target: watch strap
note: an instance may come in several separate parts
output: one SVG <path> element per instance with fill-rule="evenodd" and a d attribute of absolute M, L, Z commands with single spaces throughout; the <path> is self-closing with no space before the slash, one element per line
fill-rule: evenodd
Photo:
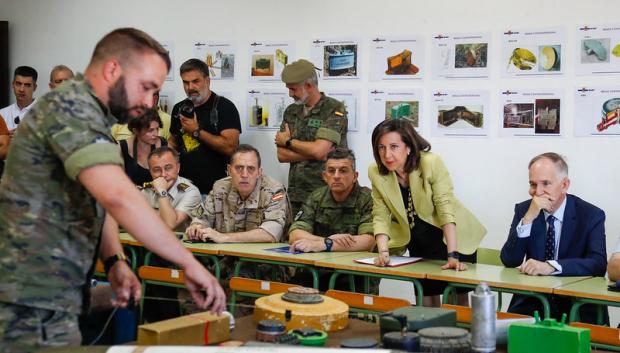
<path fill-rule="evenodd" d="M 457 251 L 452 251 L 454 252 L 448 252 L 447 255 L 448 258 L 453 258 L 457 260 L 459 259 L 460 255 Z"/>
<path fill-rule="evenodd" d="M 104 260 L 104 270 L 106 274 L 107 275 L 112 267 L 120 260 L 120 261 L 124 261 L 128 264 L 130 264 L 129 260 L 124 253 L 121 252 L 111 256 Z"/>
<path fill-rule="evenodd" d="M 326 246 L 326 252 L 331 252 L 333 245 L 333 240 L 329 238 L 325 238 L 324 241 L 324 242 Z"/>

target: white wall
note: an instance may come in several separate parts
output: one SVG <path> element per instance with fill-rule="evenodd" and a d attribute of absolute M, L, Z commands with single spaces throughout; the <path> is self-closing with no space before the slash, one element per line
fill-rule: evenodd
<path fill-rule="evenodd" d="M 175 81 L 166 83 L 166 88 L 176 90 L 177 100 L 184 95 L 177 72 L 179 64 L 192 56 L 192 42 L 199 40 L 235 40 L 242 54 L 250 40 L 288 39 L 296 41 L 298 56 L 309 58 L 311 38 L 354 36 L 362 38 L 360 64 L 364 72 L 368 73 L 368 40 L 378 35 L 423 34 L 427 41 L 427 67 L 430 67 L 430 44 L 432 35 L 439 33 L 489 31 L 493 33 L 490 56 L 491 76 L 488 80 L 441 82 L 432 80 L 429 73 L 422 82 L 369 84 L 367 76 L 354 83 L 330 82 L 321 84 L 323 88 L 353 85 L 361 89 L 361 132 L 349 134 L 350 144 L 357 154 L 362 183 L 369 185 L 365 168 L 373 160 L 366 125 L 367 102 L 364 93 L 370 87 L 424 87 L 428 99 L 430 91 L 440 88 L 464 88 L 472 86 L 488 89 L 491 93 L 492 112 L 499 111 L 496 91 L 507 88 L 561 87 L 566 90 L 563 118 L 565 135 L 560 138 L 500 138 L 498 132 L 500 116 L 493 116 L 489 136 L 484 138 L 433 138 L 428 129 L 421 131 L 432 143 L 434 151 L 442 156 L 452 174 L 457 195 L 486 225 L 489 231 L 482 246 L 500 248 L 506 238 L 515 203 L 527 198 L 527 163 L 533 155 L 547 151 L 556 151 L 568 157 L 572 182 L 571 191 L 607 211 L 608 250 L 612 249 L 620 232 L 620 222 L 614 217 L 620 210 L 617 200 L 620 193 L 620 164 L 615 158 L 616 148 L 620 148 L 620 140 L 614 137 L 588 138 L 573 138 L 573 88 L 578 85 L 614 85 L 619 77 L 575 77 L 574 73 L 575 27 L 586 24 L 617 23 L 620 4 L 614 0 L 567 1 L 553 0 L 524 0 L 519 2 L 499 0 L 452 1 L 448 0 L 420 1 L 409 0 L 370 2 L 348 0 L 286 1 L 271 0 L 253 1 L 211 1 L 111 0 L 105 1 L 37 0 L 1 0 L 0 5 L 0 20 L 10 20 L 11 66 L 32 65 L 40 71 L 39 95 L 47 91 L 47 76 L 54 65 L 62 63 L 80 71 L 85 67 L 95 44 L 104 34 L 117 27 L 132 26 L 143 29 L 158 39 L 175 41 Z M 500 79 L 500 34 L 509 28 L 564 26 L 567 31 L 567 57 L 564 77 Z M 246 128 L 241 136 L 242 141 L 254 144 L 262 151 L 266 171 L 282 181 L 286 180 L 287 166 L 277 163 L 272 132 L 250 132 Z M 245 92 L 253 86 L 248 84 L 249 62 L 247 55 L 238 55 L 235 82 L 212 82 L 214 91 L 231 91 L 241 112 L 245 116 Z M 259 85 L 266 88 L 283 87 L 274 83 Z"/>

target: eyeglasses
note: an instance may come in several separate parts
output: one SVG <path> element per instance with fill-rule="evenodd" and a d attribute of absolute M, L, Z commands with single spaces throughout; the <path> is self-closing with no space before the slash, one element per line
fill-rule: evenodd
<path fill-rule="evenodd" d="M 20 124 L 20 117 L 18 116 L 17 115 L 14 119 L 14 123 L 16 124 Z"/>

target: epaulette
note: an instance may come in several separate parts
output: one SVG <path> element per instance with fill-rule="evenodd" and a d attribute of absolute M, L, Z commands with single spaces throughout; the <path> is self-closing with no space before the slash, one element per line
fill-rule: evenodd
<path fill-rule="evenodd" d="M 183 192 L 187 190 L 187 189 L 191 186 L 185 183 L 179 183 L 177 186 L 177 188 L 178 190 Z"/>

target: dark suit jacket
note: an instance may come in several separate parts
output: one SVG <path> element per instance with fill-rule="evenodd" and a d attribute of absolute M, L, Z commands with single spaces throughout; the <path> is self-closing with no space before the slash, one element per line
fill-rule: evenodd
<path fill-rule="evenodd" d="M 604 227 L 605 215 L 603 211 L 595 206 L 573 195 L 568 194 L 566 204 L 558 253 L 558 262 L 562 267 L 562 276 L 605 276 L 607 261 L 606 250 L 605 231 Z M 501 260 L 506 267 L 517 267 L 522 263 L 524 257 L 544 261 L 546 234 L 546 222 L 543 212 L 533 221 L 530 236 L 526 238 L 518 238 L 516 228 L 530 206 L 531 200 L 527 200 L 515 206 L 515 213 L 508 238 L 501 251 Z"/>
<path fill-rule="evenodd" d="M 605 215 L 602 210 L 573 195 L 568 194 L 567 198 L 563 221 L 557 262 L 562 266 L 561 276 L 605 276 L 607 261 L 604 224 Z M 506 267 L 516 267 L 522 264 L 524 257 L 541 261 L 545 261 L 546 223 L 543 212 L 533 221 L 530 236 L 526 238 L 518 238 L 516 228 L 530 206 L 531 199 L 515 205 L 515 213 L 508 238 L 501 251 L 501 260 Z M 514 295 L 508 311 L 532 315 L 534 310 L 539 310 L 535 299 L 519 295 Z M 555 298 L 552 302 L 552 316 L 558 317 L 563 312 L 570 310 L 570 302 L 562 298 Z M 583 306 L 581 311 L 582 321 L 594 323 L 590 317 L 595 317 L 595 311 L 591 308 Z"/>

